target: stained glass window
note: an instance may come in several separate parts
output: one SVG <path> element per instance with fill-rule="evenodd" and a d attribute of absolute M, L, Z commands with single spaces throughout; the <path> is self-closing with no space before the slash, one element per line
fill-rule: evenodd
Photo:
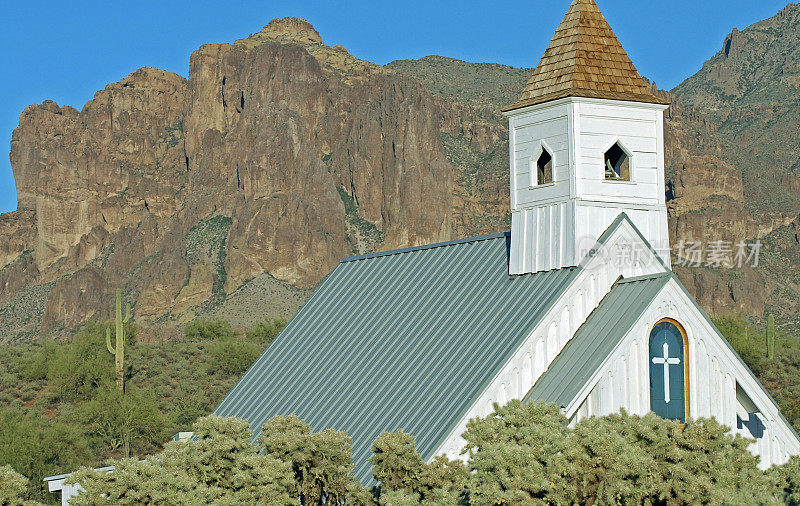
<path fill-rule="evenodd" d="M 686 388 L 684 373 L 685 364 L 684 341 L 682 332 L 675 324 L 666 321 L 657 324 L 650 334 L 650 350 L 649 354 L 651 410 L 661 418 L 677 420 L 684 422 L 686 417 Z"/>

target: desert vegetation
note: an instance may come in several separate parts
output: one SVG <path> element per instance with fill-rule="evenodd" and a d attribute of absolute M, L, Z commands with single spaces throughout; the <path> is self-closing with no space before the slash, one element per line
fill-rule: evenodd
<path fill-rule="evenodd" d="M 589 420 L 570 430 L 553 407 L 511 404 L 468 426 L 468 466 L 439 457 L 429 464 L 422 461 L 410 436 L 401 432 L 384 434 L 374 442 L 374 477 L 383 488 L 367 489 L 352 480 L 348 435 L 331 430 L 315 435 L 305 423 L 292 417 L 272 419 L 264 428 L 258 446 L 246 445 L 251 431 L 245 422 L 205 417 L 282 329 L 284 321 L 268 320 L 241 330 L 222 319 L 199 318 L 186 325 L 181 338 L 138 342 L 135 322 L 125 323 L 125 392 L 121 393 L 115 383 L 115 357 L 106 350 L 106 332 L 114 322 L 91 322 L 68 341 L 0 347 L 0 462 L 4 493 L 31 500 L 53 501 L 41 488 L 41 478 L 86 466 L 97 467 L 114 458 L 120 472 L 110 476 L 85 471 L 78 475 L 88 480 L 87 493 L 119 494 L 115 502 L 133 502 L 134 496 L 158 502 L 159 487 L 171 486 L 176 498 L 185 497 L 234 502 L 258 502 L 267 493 L 313 505 L 315 496 L 391 504 L 450 504 L 466 500 L 474 504 L 518 503 L 530 497 L 543 502 L 578 498 L 605 503 L 617 494 L 644 503 L 661 494 L 670 494 L 677 502 L 654 500 L 652 504 L 680 504 L 687 493 L 701 494 L 700 484 L 677 485 L 688 478 L 715 484 L 703 492 L 711 504 L 718 493 L 775 499 L 779 489 L 795 491 L 796 468 L 788 465 L 765 474 L 758 471 L 744 439 L 732 437 L 713 421 L 696 421 L 684 428 L 652 417 L 615 416 Z M 795 337 L 755 326 L 740 314 L 716 316 L 715 323 L 776 399 L 793 426 L 800 427 L 800 345 Z M 198 481 L 202 470 L 193 467 L 223 447 L 236 454 L 213 465 L 213 472 L 233 474 Z M 193 428 L 200 436 L 200 444 L 164 443 L 175 433 Z M 735 471 L 713 469 L 712 463 L 722 458 L 742 466 Z M 122 485 L 147 481 L 157 475 L 147 490 L 124 492 Z M 562 475 L 584 488 L 564 488 Z M 712 445 L 692 457 L 689 447 Z M 643 470 L 635 476 L 618 472 L 622 468 Z M 165 467 L 183 470 L 172 474 L 158 471 Z M 97 496 L 87 495 L 81 501 L 93 504 Z M 742 472 L 748 484 L 734 480 Z M 141 463 L 136 459 L 156 453 Z"/>
<path fill-rule="evenodd" d="M 179 431 L 189 430 L 196 419 L 209 413 L 282 328 L 285 322 L 277 320 L 264 321 L 248 329 L 241 330 L 220 319 L 198 319 L 187 325 L 182 338 L 137 342 L 137 329 L 133 322 L 125 323 L 125 391 L 121 392 L 115 382 L 115 357 L 107 350 L 106 329 L 113 329 L 113 322 L 98 321 L 88 324 L 70 340 L 0 346 L 0 465 L 10 465 L 27 479 L 26 497 L 42 500 L 47 498 L 41 487 L 42 477 L 70 471 L 84 465 L 97 466 L 112 457 L 137 457 L 159 450 L 166 440 Z"/>
<path fill-rule="evenodd" d="M 712 420 L 691 420 L 684 424 L 649 415 L 642 417 L 622 413 L 605 417 L 585 419 L 572 428 L 554 405 L 513 401 L 483 418 L 471 420 L 464 435 L 467 442 L 462 461 L 439 457 L 426 464 L 416 450 L 414 438 L 402 432 L 381 434 L 373 444 L 374 484 L 366 487 L 353 478 L 349 436 L 333 429 L 317 433 L 296 417 L 275 417 L 264 425 L 257 444 L 251 444 L 252 433 L 246 421 L 212 415 L 198 419 L 193 426 L 197 441 L 167 443 L 162 452 L 144 460 L 122 459 L 111 462 L 115 467 L 113 473 L 82 468 L 69 479 L 83 488 L 72 504 L 235 504 L 306 505 L 339 504 L 377 505 L 630 504 L 797 504 L 800 497 L 800 460 L 794 458 L 786 464 L 764 472 L 757 468 L 758 458 L 746 451 L 750 440 L 730 434 L 727 428 Z M 25 478 L 6 467 L 0 469 L 0 496 L 12 504 L 22 500 Z"/>

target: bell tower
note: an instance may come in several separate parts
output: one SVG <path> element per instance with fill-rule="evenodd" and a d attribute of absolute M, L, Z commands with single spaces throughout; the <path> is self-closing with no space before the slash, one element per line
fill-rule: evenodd
<path fill-rule="evenodd" d="M 670 265 L 669 244 L 665 198 L 663 112 L 669 104 L 653 94 L 647 82 L 641 77 L 593 0 L 574 0 L 518 101 L 502 111 L 509 120 L 512 229 L 509 273 L 513 275 L 538 272 L 578 265 L 597 240 L 621 213 L 625 212 L 666 264 Z"/>

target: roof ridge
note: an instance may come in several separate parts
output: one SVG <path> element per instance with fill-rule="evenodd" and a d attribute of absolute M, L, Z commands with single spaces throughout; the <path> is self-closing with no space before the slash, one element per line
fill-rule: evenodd
<path fill-rule="evenodd" d="M 564 408 L 572 401 L 621 340 L 668 281 L 660 281 L 671 279 L 673 273 L 659 273 L 618 280 L 589 314 L 551 363 L 550 367 L 540 376 L 523 398 L 524 404 L 536 399 L 554 403 Z M 592 332 L 603 331 L 610 324 L 626 330 L 620 333 L 601 332 L 602 340 L 592 339 Z M 565 368 L 567 363 L 574 363 L 576 352 L 583 357 L 579 369 Z M 646 283 L 634 285 L 633 281 L 650 281 Z M 567 377 L 563 377 L 565 372 L 571 373 Z M 620 301 L 627 304 L 614 305 Z M 604 348 L 601 352 L 599 346 Z"/>
<path fill-rule="evenodd" d="M 510 236 L 510 232 L 503 232 L 492 234 L 460 239 L 426 245 L 423 245 L 367 254 L 342 258 L 339 263 L 344 263 L 382 257 L 431 249 L 469 243 L 501 238 Z"/>
<path fill-rule="evenodd" d="M 594 0 L 574 0 L 555 32 L 539 64 L 534 71 L 519 100 L 503 111 L 508 111 L 566 97 L 578 97 L 619 100 L 660 104 L 667 103 L 654 95 L 650 85 L 638 72 Z"/>
<path fill-rule="evenodd" d="M 628 278 L 621 277 L 615 284 L 620 284 L 631 283 L 649 280 L 662 278 L 663 277 L 670 277 L 674 276 L 674 273 L 665 271 L 666 272 L 661 272 L 642 275 L 632 277 Z"/>

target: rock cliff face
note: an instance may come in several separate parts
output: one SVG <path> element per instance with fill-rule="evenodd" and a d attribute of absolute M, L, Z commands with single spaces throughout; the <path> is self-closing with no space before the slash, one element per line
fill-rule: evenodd
<path fill-rule="evenodd" d="M 791 3 L 775 16 L 741 31 L 735 29 L 723 42 L 719 52 L 705 64 L 699 72 L 676 88 L 672 93 L 696 113 L 702 114 L 705 123 L 714 127 L 708 136 L 716 146 L 704 146 L 687 138 L 682 143 L 700 154 L 713 156 L 717 161 L 702 161 L 691 171 L 703 176 L 705 184 L 693 173 L 685 186 L 695 186 L 698 199 L 705 192 L 711 192 L 709 197 L 699 200 L 690 197 L 677 214 L 673 226 L 678 236 L 724 231 L 732 238 L 760 238 L 764 244 L 761 267 L 751 272 L 716 272 L 703 275 L 715 275 L 722 294 L 726 285 L 731 288 L 731 300 L 738 300 L 734 307 L 756 314 L 759 299 L 766 303 L 766 311 L 774 312 L 783 324 L 791 324 L 798 330 L 800 294 L 796 280 L 798 268 L 792 229 L 800 213 L 800 144 L 796 133 L 800 130 L 800 4 Z M 713 292 L 715 284 L 709 280 L 702 285 L 706 293 Z M 736 294 L 736 288 L 743 288 L 745 293 Z"/>
<path fill-rule="evenodd" d="M 25 108 L 12 138 L 11 159 L 19 194 L 19 210 L 0 217 L 0 342 L 68 333 L 92 318 L 110 315 L 113 290 L 121 286 L 140 324 L 154 328 L 175 326 L 198 315 L 214 314 L 251 325 L 253 311 L 268 316 L 289 316 L 341 257 L 509 229 L 507 124 L 497 111 L 515 100 L 532 71 L 489 64 L 471 64 L 441 57 L 395 62 L 383 67 L 354 58 L 342 46 L 328 47 L 310 24 L 294 17 L 271 21 L 262 31 L 230 44 L 204 45 L 192 54 L 188 78 L 146 67 L 98 92 L 80 111 L 48 101 Z M 763 236 L 770 245 L 766 268 L 741 270 L 677 269 L 682 279 L 709 311 L 743 311 L 760 317 L 766 297 L 775 308 L 800 307 L 800 298 L 780 288 L 781 266 L 795 262 L 790 230 L 799 211 L 792 209 L 779 214 L 760 212 L 746 172 L 730 155 L 731 141 L 721 123 L 703 109 L 710 99 L 694 100 L 686 93 L 674 99 L 666 124 L 670 226 L 674 241 L 744 240 Z M 800 187 L 791 170 L 782 169 L 781 189 Z M 746 45 L 733 41 L 727 55 L 744 55 Z"/>
<path fill-rule="evenodd" d="M 391 248 L 450 239 L 451 227 L 452 167 L 445 156 L 439 135 L 440 106 L 416 80 L 352 57 L 344 48 L 324 46 L 318 33 L 306 21 L 290 18 L 273 21 L 260 32 L 233 44 L 205 45 L 192 54 L 188 79 L 156 69 L 142 69 L 97 93 L 80 111 L 48 101 L 25 109 L 12 139 L 11 159 L 18 187 L 19 211 L 0 218 L 0 281 L 3 285 L 0 315 L 1 340 L 34 335 L 33 326 L 14 329 L 10 319 L 22 287 L 41 286 L 33 305 L 41 308 L 41 332 L 69 330 L 108 312 L 107 295 L 114 287 L 123 286 L 140 322 L 166 324 L 183 321 L 219 305 L 246 282 L 262 275 L 299 287 L 314 286 L 342 257 L 376 248 Z"/>

